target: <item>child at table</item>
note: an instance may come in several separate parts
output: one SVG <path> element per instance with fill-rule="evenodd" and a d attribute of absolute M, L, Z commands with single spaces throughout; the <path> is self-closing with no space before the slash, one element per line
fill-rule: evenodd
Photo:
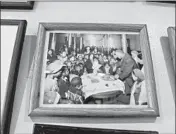
<path fill-rule="evenodd" d="M 82 85 L 82 79 L 79 77 L 74 77 L 71 81 L 70 86 L 67 97 L 68 99 L 72 99 L 70 100 L 72 101 L 76 104 L 82 104 L 84 100 L 84 92 L 82 90 L 83 86 Z"/>
<path fill-rule="evenodd" d="M 76 75 L 81 76 L 83 73 L 82 69 L 81 71 L 81 67 L 78 63 L 77 65 L 76 63 L 75 68 L 71 73 Z"/>

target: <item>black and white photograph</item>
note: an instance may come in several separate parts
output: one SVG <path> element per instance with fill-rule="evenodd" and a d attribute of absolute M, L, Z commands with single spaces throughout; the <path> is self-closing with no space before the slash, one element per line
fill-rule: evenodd
<path fill-rule="evenodd" d="M 84 32 L 64 32 L 61 33 L 57 32 L 54 33 L 50 32 L 49 36 L 47 54 L 44 85 L 43 104 L 105 104 L 128 105 L 142 105 L 147 106 L 147 92 L 145 84 L 145 77 L 143 61 L 139 38 L 139 34 L 111 33 L 91 32 L 88 33 Z"/>
<path fill-rule="evenodd" d="M 1 133 L 6 134 L 112 134 L 175 134 L 175 73 L 175 0 L 164 1 L 158 0 L 155 1 L 147 0 L 43 0 L 1 0 L 0 4 L 1 12 L 1 81 Z"/>

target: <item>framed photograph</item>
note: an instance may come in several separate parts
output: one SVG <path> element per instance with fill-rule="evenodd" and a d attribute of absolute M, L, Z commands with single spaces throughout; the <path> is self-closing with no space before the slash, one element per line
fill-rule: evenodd
<path fill-rule="evenodd" d="M 92 128 L 85 128 L 79 127 L 65 126 L 61 126 L 42 124 L 35 124 L 34 127 L 33 134 L 40 134 L 38 133 L 47 134 L 57 134 L 55 133 L 60 134 L 84 134 L 82 133 L 87 134 L 160 134 L 156 131 L 142 131 L 126 130 L 112 129 L 108 129 Z"/>
<path fill-rule="evenodd" d="M 1 9 L 10 9 L 25 10 L 32 10 L 34 6 L 34 1 L 20 2 L 16 2 L 12 1 L 14 2 L 6 1 L 1 1 L 0 8 Z"/>
<path fill-rule="evenodd" d="M 147 30 L 147 26 L 144 24 L 104 24 L 82 23 L 40 23 L 39 26 L 36 53 L 31 70 L 31 75 L 30 79 L 32 83 L 30 98 L 29 116 L 82 116 L 107 117 L 122 117 L 132 116 L 137 117 L 142 116 L 148 116 L 155 117 L 159 116 L 159 111 L 157 99 L 153 66 Z"/>
<path fill-rule="evenodd" d="M 8 134 L 12 114 L 14 97 L 15 95 L 15 91 L 17 80 L 21 54 L 22 53 L 23 43 L 25 35 L 27 22 L 24 20 L 7 20 L 1 19 L 1 124 L 1 133 L 4 133 Z"/>
<path fill-rule="evenodd" d="M 170 46 L 172 57 L 173 65 L 175 70 L 175 36 L 176 38 L 175 31 L 176 31 L 175 27 L 170 27 L 166 30 L 168 31 L 168 35 Z"/>

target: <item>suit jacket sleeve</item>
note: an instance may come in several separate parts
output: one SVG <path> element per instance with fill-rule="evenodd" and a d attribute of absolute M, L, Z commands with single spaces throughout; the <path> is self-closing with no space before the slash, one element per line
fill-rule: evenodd
<path fill-rule="evenodd" d="M 123 80 L 130 76 L 131 72 L 133 71 L 134 61 L 131 59 L 129 59 L 125 61 L 124 65 L 122 65 L 122 69 L 121 67 L 122 71 L 119 76 L 119 79 Z"/>

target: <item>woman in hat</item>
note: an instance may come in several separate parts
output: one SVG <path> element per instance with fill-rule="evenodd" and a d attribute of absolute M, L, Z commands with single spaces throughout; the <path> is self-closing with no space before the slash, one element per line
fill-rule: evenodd
<path fill-rule="evenodd" d="M 45 80 L 44 93 L 44 104 L 57 104 L 59 102 L 60 98 L 61 98 L 59 92 L 58 94 L 59 90 L 59 87 L 57 85 L 57 78 L 60 74 L 61 76 L 61 72 L 60 70 L 62 66 L 63 65 L 58 65 L 57 68 L 54 66 L 49 66 L 45 72 L 46 76 Z"/>
<path fill-rule="evenodd" d="M 134 69 L 132 73 L 132 77 L 135 82 L 134 83 L 132 88 L 130 101 L 130 105 L 147 105 L 147 93 L 145 85 L 145 79 L 144 75 L 141 70 L 137 69 Z"/>

